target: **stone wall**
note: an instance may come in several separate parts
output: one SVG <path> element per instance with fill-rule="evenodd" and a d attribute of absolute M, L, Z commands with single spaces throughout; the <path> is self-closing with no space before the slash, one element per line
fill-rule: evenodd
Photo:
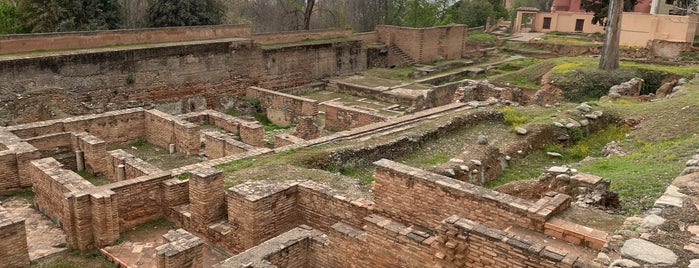
<path fill-rule="evenodd" d="M 15 268 L 28 267 L 30 263 L 25 225 L 25 220 L 22 218 L 14 217 L 0 205 L 0 267 Z"/>
<path fill-rule="evenodd" d="M 38 50 L 64 50 L 86 48 L 92 48 L 119 45 L 172 42 L 189 41 L 251 36 L 251 27 L 247 25 L 213 25 L 207 26 L 170 27 L 143 29 L 132 29 L 101 31 L 52 33 L 9 35 L 0 36 L 0 50 L 4 53 L 11 53 L 26 52 Z"/>
<path fill-rule="evenodd" d="M 387 117 L 374 112 L 367 111 L 356 108 L 345 106 L 340 103 L 334 102 L 325 102 L 325 129 L 333 131 L 342 131 L 378 122 L 382 122 L 387 120 Z"/>
<path fill-rule="evenodd" d="M 504 228 L 514 225 L 540 232 L 544 231 L 544 223 L 556 213 L 570 205 L 570 196 L 559 194 L 550 200 L 542 199 L 537 202 L 533 202 L 439 175 L 401 164 L 388 160 L 381 160 L 376 162 L 375 180 L 373 190 L 373 196 L 376 203 L 375 210 L 400 221 L 411 222 L 430 228 L 436 228 L 435 223 L 451 215 L 459 215 L 466 218 L 478 221 L 483 224 L 497 228 Z"/>
<path fill-rule="evenodd" d="M 287 126 L 296 123 L 299 117 L 306 116 L 316 116 L 318 113 L 318 102 L 314 100 L 274 91 L 258 87 L 250 87 L 247 91 L 247 97 L 259 100 L 264 110 L 265 114 L 270 121 L 278 125 Z"/>
<path fill-rule="evenodd" d="M 178 117 L 185 120 L 199 124 L 209 124 L 214 125 L 228 132 L 239 135 L 242 142 L 259 147 L 264 147 L 264 126 L 257 122 L 246 121 L 214 110 L 206 110 L 202 111 L 180 115 Z"/>

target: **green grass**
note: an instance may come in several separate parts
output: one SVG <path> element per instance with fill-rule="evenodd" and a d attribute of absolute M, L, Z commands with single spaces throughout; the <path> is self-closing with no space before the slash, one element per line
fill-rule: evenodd
<path fill-rule="evenodd" d="M 33 261 L 29 267 L 34 268 L 81 268 L 85 267 L 104 268 L 114 268 L 118 267 L 116 264 L 112 263 L 102 256 L 98 250 L 94 250 L 84 253 L 71 249 L 69 250 L 43 258 L 38 261 Z"/>
<path fill-rule="evenodd" d="M 617 191 L 621 198 L 622 208 L 631 216 L 651 207 L 657 198 L 664 192 L 666 188 L 684 167 L 684 162 L 691 156 L 691 152 L 699 147 L 699 135 L 678 137 L 661 141 L 648 143 L 642 142 L 634 142 L 630 144 L 633 153 L 626 156 L 614 156 L 584 162 L 578 167 L 580 171 L 612 179 L 611 190 Z"/>
<path fill-rule="evenodd" d="M 466 41 L 466 46 L 481 47 L 491 47 L 495 45 L 497 37 L 494 35 L 488 33 L 478 32 L 471 32 L 467 34 Z"/>
<path fill-rule="evenodd" d="M 75 172 L 79 175 L 88 181 L 92 184 L 96 186 L 105 185 L 110 183 L 106 176 L 102 175 L 101 176 L 97 176 L 89 172 L 86 169 L 81 171 Z"/>
<path fill-rule="evenodd" d="M 409 75 L 417 70 L 414 66 L 408 66 L 406 67 L 400 67 L 389 69 L 391 68 L 373 68 L 368 70 L 364 72 L 365 75 L 378 77 L 381 78 L 401 81 L 410 80 Z"/>

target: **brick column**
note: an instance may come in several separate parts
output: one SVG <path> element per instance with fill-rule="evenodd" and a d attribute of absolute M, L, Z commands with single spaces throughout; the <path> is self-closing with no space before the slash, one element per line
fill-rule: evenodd
<path fill-rule="evenodd" d="M 205 229 L 207 224 L 223 217 L 225 213 L 224 201 L 225 199 L 224 182 L 222 172 L 214 168 L 201 168 L 190 172 L 189 186 L 190 210 L 193 220 L 199 228 Z"/>
<path fill-rule="evenodd" d="M 156 247 L 157 255 L 157 268 L 199 268 L 203 267 L 203 243 L 201 239 L 182 229 L 172 230 L 162 236 L 170 243 Z"/>

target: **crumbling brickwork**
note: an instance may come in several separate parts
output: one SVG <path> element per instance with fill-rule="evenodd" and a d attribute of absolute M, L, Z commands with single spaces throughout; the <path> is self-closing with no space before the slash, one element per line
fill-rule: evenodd
<path fill-rule="evenodd" d="M 203 240 L 182 229 L 172 230 L 163 236 L 169 243 L 156 247 L 158 268 L 199 268 L 203 267 Z"/>
<path fill-rule="evenodd" d="M 296 123 L 298 117 L 305 116 L 316 116 L 318 113 L 318 102 L 314 100 L 274 91 L 258 87 L 250 87 L 247 91 L 247 97 L 259 100 L 265 114 L 272 123 L 285 126 Z"/>
<path fill-rule="evenodd" d="M 25 219 L 14 217 L 1 206 L 0 207 L 0 267 L 9 268 L 15 268 L 28 267 L 30 263 L 27 240 L 27 236 L 25 228 Z"/>
<path fill-rule="evenodd" d="M 106 175 L 110 182 L 115 182 L 121 180 L 127 180 L 163 171 L 147 162 L 130 154 L 123 150 L 119 149 L 107 152 L 107 171 Z M 124 167 L 124 178 L 119 179 L 118 176 L 120 165 Z"/>
<path fill-rule="evenodd" d="M 387 117 L 374 112 L 366 111 L 356 108 L 345 106 L 340 103 L 332 102 L 325 102 L 325 129 L 333 131 L 342 131 L 378 122 L 382 122 L 387 120 Z"/>

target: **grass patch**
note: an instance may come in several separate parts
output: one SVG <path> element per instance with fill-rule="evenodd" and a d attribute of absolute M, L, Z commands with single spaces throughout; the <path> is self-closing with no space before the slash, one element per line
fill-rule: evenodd
<path fill-rule="evenodd" d="M 628 128 L 614 125 L 609 126 L 594 133 L 582 137 L 570 146 L 566 147 L 559 144 L 550 144 L 541 149 L 534 152 L 519 160 L 513 165 L 505 169 L 500 177 L 488 183 L 485 187 L 493 188 L 513 181 L 531 179 L 536 178 L 550 166 L 568 164 L 576 162 L 581 160 L 588 156 L 600 156 L 601 149 L 609 142 L 623 139 L 630 130 Z M 562 158 L 553 158 L 547 155 L 546 152 L 556 152 L 561 154 Z"/>
<path fill-rule="evenodd" d="M 410 80 L 409 75 L 418 70 L 412 66 L 405 66 L 407 67 L 387 68 L 373 68 L 366 71 L 363 73 L 366 75 L 393 80 L 397 80 L 401 81 Z"/>
<path fill-rule="evenodd" d="M 656 142 L 634 142 L 629 145 L 633 151 L 627 156 L 614 156 L 584 162 L 577 168 L 581 171 L 612 179 L 611 188 L 620 194 L 622 207 L 629 215 L 633 215 L 651 207 L 655 201 L 664 191 L 671 182 L 684 167 L 684 163 L 691 155 L 693 150 L 699 146 L 699 136 L 693 135 L 668 139 Z"/>
<path fill-rule="evenodd" d="M 529 118 L 523 113 L 519 110 L 515 109 L 511 107 L 504 107 L 499 110 L 503 113 L 504 121 L 505 125 L 512 127 L 510 128 L 515 128 L 520 126 L 528 122 Z"/>
<path fill-rule="evenodd" d="M 469 32 L 466 37 L 466 44 L 467 46 L 476 47 L 490 47 L 495 46 L 497 38 L 495 35 L 487 33 L 481 32 Z"/>
<path fill-rule="evenodd" d="M 373 174 L 374 168 L 370 166 L 357 167 L 353 165 L 345 165 L 337 167 L 332 167 L 325 171 L 339 173 L 345 176 L 351 177 L 357 179 L 362 183 L 369 184 L 373 182 L 374 180 Z"/>
<path fill-rule="evenodd" d="M 178 180 L 185 180 L 189 179 L 190 175 L 190 173 L 188 172 L 184 172 L 186 173 L 182 173 L 175 176 Z"/>
<path fill-rule="evenodd" d="M 85 267 L 104 268 L 115 268 L 119 266 L 109 261 L 96 250 L 94 250 L 84 253 L 69 248 L 69 250 L 43 258 L 38 261 L 33 261 L 29 267 L 36 268 L 81 268 Z"/>
<path fill-rule="evenodd" d="M 85 169 L 81 171 L 77 171 L 76 173 L 91 183 L 96 186 L 105 185 L 110 183 L 106 176 L 103 175 L 99 176 L 92 174 Z"/>
<path fill-rule="evenodd" d="M 517 71 L 495 76 L 489 77 L 490 81 L 502 83 L 509 83 L 522 86 L 538 88 L 541 83 L 541 77 L 549 71 L 552 67 L 556 66 L 556 62 L 551 60 L 547 60 L 545 61 L 541 61 L 530 65 Z"/>

